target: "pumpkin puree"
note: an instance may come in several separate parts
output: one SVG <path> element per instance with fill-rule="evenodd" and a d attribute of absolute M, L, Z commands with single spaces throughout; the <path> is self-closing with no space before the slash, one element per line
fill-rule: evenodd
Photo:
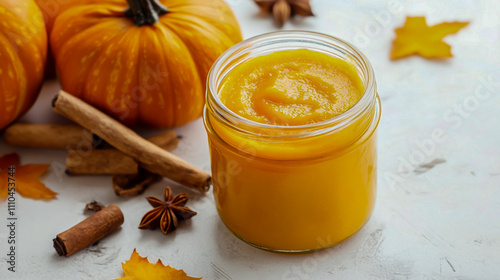
<path fill-rule="evenodd" d="M 303 49 L 288 51 L 282 51 L 254 58 L 235 68 L 225 79 L 219 93 L 220 100 L 232 111 L 247 119 L 262 123 L 278 125 L 304 125 L 323 121 L 338 115 L 352 107 L 362 96 L 364 87 L 354 67 L 345 61 L 322 53 Z"/>

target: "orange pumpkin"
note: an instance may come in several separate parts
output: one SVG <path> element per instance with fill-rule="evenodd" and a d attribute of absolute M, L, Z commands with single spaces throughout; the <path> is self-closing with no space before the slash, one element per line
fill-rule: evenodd
<path fill-rule="evenodd" d="M 128 125 L 142 124 L 162 128 L 182 125 L 200 116 L 204 102 L 205 81 L 210 67 L 220 54 L 242 39 L 239 26 L 229 6 L 222 0 L 102 0 L 96 3 L 71 7 L 57 16 L 51 35 L 51 45 L 61 83 L 64 90 L 82 99 Z"/>
<path fill-rule="evenodd" d="M 5 127 L 29 109 L 34 102 L 39 92 L 42 82 L 47 53 L 47 37 L 42 14 L 37 5 L 33 0 L 0 0 L 0 16 L 1 20 L 0 29 L 0 129 Z"/>

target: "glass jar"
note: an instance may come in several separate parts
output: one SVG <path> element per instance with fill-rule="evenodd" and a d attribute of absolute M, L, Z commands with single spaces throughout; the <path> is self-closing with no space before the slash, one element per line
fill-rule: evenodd
<path fill-rule="evenodd" d="M 265 34 L 244 41 L 227 50 L 214 64 L 208 76 L 207 101 L 204 113 L 204 122 L 208 134 L 215 201 L 218 212 L 223 222 L 237 237 L 258 248 L 281 252 L 308 252 L 336 245 L 359 231 L 370 217 L 375 203 L 377 175 L 376 150 L 376 129 L 380 120 L 381 110 L 373 69 L 365 56 L 347 42 L 325 34 L 302 31 L 285 31 Z M 347 61 L 354 66 L 366 89 L 359 101 L 349 110 L 328 120 L 308 125 L 288 126 L 269 125 L 248 120 L 230 111 L 221 101 L 218 94 L 223 79 L 236 66 L 255 57 L 278 51 L 295 49 L 307 49 L 327 54 Z"/>

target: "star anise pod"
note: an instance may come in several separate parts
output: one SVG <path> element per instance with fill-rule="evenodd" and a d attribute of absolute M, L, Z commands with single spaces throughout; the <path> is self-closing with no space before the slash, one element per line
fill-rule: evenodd
<path fill-rule="evenodd" d="M 186 220 L 198 214 L 185 206 L 188 200 L 188 194 L 184 192 L 173 197 L 171 189 L 167 186 L 164 192 L 164 202 L 157 198 L 153 197 L 147 197 L 148 202 L 155 208 L 146 213 L 142 219 L 139 228 L 142 229 L 148 229 L 153 230 L 159 227 L 165 235 L 177 228 L 178 224 L 178 220 Z"/>
<path fill-rule="evenodd" d="M 265 12 L 272 13 L 277 24 L 281 27 L 289 18 L 295 14 L 298 14 L 304 16 L 315 16 L 313 15 L 309 0 L 254 0 L 259 7 Z"/>

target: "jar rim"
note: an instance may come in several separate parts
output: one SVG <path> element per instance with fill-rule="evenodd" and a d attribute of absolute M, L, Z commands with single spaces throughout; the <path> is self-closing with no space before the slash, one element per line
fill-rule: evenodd
<path fill-rule="evenodd" d="M 322 132 L 326 127 L 329 131 L 344 127 L 350 120 L 355 119 L 361 115 L 366 111 L 374 104 L 376 97 L 376 85 L 374 71 L 369 61 L 365 55 L 355 47 L 346 41 L 334 36 L 318 32 L 298 30 L 291 30 L 289 31 L 276 31 L 263 34 L 247 39 L 233 46 L 224 52 L 215 62 L 212 66 L 208 75 L 207 90 L 207 107 L 214 105 L 223 111 L 217 110 L 219 116 L 227 122 L 229 122 L 228 117 L 247 126 L 268 130 L 269 129 L 278 129 L 286 131 L 305 130 Z M 242 117 L 231 110 L 220 100 L 217 89 L 219 85 L 217 81 L 222 72 L 222 70 L 232 62 L 231 57 L 241 54 L 249 47 L 257 45 L 270 45 L 272 40 L 290 40 L 296 42 L 307 42 L 330 47 L 334 47 L 345 55 L 349 55 L 353 58 L 357 59 L 360 65 L 352 65 L 355 66 L 362 66 L 366 72 L 365 78 L 361 77 L 365 85 L 364 91 L 361 97 L 352 107 L 338 115 L 320 122 L 301 125 L 292 125 L 288 126 L 262 123 Z M 304 49 L 304 47 L 288 48 L 286 50 L 299 49 Z M 210 103 L 214 100 L 215 104 Z M 359 69 L 356 68 L 359 75 Z"/>

